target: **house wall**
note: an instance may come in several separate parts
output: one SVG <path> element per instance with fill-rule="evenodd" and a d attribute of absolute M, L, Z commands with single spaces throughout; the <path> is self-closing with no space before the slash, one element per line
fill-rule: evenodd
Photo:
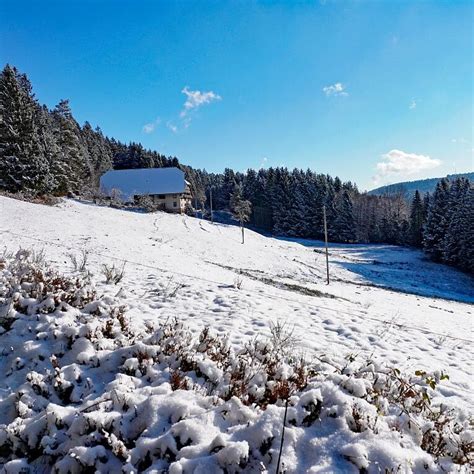
<path fill-rule="evenodd" d="M 187 203 L 191 203 L 189 198 L 182 194 L 165 194 L 163 198 L 158 195 L 151 195 L 149 196 L 153 201 L 156 206 L 161 209 L 169 212 L 182 213 L 185 211 Z"/>
<path fill-rule="evenodd" d="M 183 212 L 185 206 L 184 199 L 182 199 L 181 194 L 168 194 L 170 195 L 166 195 L 164 202 L 165 202 L 165 209 L 170 212 Z"/>
<path fill-rule="evenodd" d="M 186 185 L 185 192 L 183 193 L 155 194 L 139 195 L 134 195 L 134 202 L 137 204 L 143 203 L 151 200 L 156 208 L 159 210 L 175 213 L 185 213 L 187 205 L 192 205 L 192 198 L 189 185 Z"/>

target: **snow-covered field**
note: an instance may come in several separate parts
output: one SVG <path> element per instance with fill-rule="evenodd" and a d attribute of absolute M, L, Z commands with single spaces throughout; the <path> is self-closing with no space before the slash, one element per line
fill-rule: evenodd
<path fill-rule="evenodd" d="M 232 349 L 237 351 L 256 338 L 266 340 L 273 324 L 280 323 L 293 332 L 292 351 L 312 361 L 325 356 L 328 360 L 373 361 L 397 368 L 403 373 L 445 371 L 450 379 L 441 381 L 433 395 L 433 402 L 472 412 L 474 279 L 453 269 L 423 260 L 421 252 L 389 246 L 330 246 L 331 285 L 325 285 L 325 261 L 320 242 L 277 240 L 246 230 L 246 244 L 241 245 L 239 228 L 166 213 L 141 214 L 67 200 L 53 208 L 0 197 L 0 247 L 13 251 L 22 248 L 44 249 L 48 261 L 66 275 L 72 272 L 69 254 L 88 253 L 87 265 L 98 293 L 109 305 L 112 300 L 126 306 L 127 321 L 139 331 L 175 318 L 196 335 L 208 325 L 216 335 L 227 336 Z M 147 387 L 137 378 L 122 374 L 110 359 L 104 363 L 112 374 L 100 376 L 96 366 L 83 376 L 92 378 L 92 387 L 77 392 L 74 403 L 87 407 L 113 385 L 116 393 L 136 395 L 136 401 L 150 418 L 145 439 L 139 438 L 130 450 L 128 469 L 132 472 L 138 458 L 147 456 L 147 443 L 163 447 L 163 434 L 171 425 L 183 439 L 184 447 L 167 446 L 174 456 L 141 466 L 152 472 L 275 472 L 284 407 L 280 402 L 261 411 L 244 406 L 225 406 L 233 420 L 219 421 L 214 402 L 185 390 L 171 391 L 163 379 Z M 287 425 L 280 472 L 349 472 L 367 468 L 371 472 L 406 472 L 438 469 L 408 435 L 401 443 L 386 420 L 380 421 L 378 430 L 366 430 L 356 435 L 349 429 L 321 424 L 304 430 L 296 423 Z M 2 443 L 1 424 L 12 424 L 8 405 L 23 383 L 29 360 L 37 356 L 45 329 L 38 335 L 25 323 L 20 332 L 11 330 L 1 334 L 0 373 L 9 375 L 0 379 L 0 447 Z M 102 472 L 116 472 L 118 464 L 108 463 L 99 448 L 70 447 L 70 456 L 58 470 L 90 465 Z M 358 390 L 343 390 L 333 379 L 334 389 L 324 384 L 317 394 L 309 388 L 306 397 L 350 404 Z M 106 285 L 101 270 L 103 264 L 124 266 L 124 278 L 116 285 Z M 65 364 L 73 371 L 77 364 L 86 363 L 84 350 L 74 347 Z M 48 413 L 48 424 L 60 411 L 63 418 L 73 417 L 73 411 L 55 405 Z M 271 440 L 269 448 L 252 455 L 256 439 Z M 19 461 L 5 465 L 6 472 L 16 472 L 26 461 L 18 454 Z M 18 376 L 11 376 L 18 357 L 23 360 Z M 304 393 L 287 411 L 295 410 L 304 403 Z M 74 321 L 64 320 L 73 332 Z M 102 351 L 108 354 L 112 348 L 103 346 Z M 239 404 L 233 398 L 226 404 Z M 24 418 L 32 415 L 29 407 Z"/>

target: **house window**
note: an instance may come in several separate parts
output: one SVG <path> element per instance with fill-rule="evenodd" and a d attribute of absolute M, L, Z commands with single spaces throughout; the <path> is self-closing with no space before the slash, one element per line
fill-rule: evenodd
<path fill-rule="evenodd" d="M 165 199 L 165 195 L 163 194 L 159 194 L 158 197 L 160 199 Z"/>
<path fill-rule="evenodd" d="M 173 207 L 177 207 L 177 203 L 175 200 L 173 203 Z"/>

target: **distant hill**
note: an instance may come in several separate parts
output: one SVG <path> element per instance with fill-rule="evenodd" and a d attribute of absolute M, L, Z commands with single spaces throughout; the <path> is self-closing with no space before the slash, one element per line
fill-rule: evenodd
<path fill-rule="evenodd" d="M 428 192 L 431 193 L 435 190 L 436 184 L 443 178 L 435 178 L 420 180 L 397 183 L 380 187 L 372 190 L 367 193 L 370 195 L 388 195 L 403 192 L 408 199 L 413 196 L 416 190 L 423 194 Z M 466 177 L 474 182 L 474 172 L 469 173 L 463 173 L 448 175 L 447 178 L 451 180 L 460 177 Z"/>

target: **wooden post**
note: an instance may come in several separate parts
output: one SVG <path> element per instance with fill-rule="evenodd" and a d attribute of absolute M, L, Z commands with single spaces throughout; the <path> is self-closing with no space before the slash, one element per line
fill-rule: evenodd
<path fill-rule="evenodd" d="M 210 188 L 210 211 L 211 223 L 213 223 L 213 213 L 212 196 L 212 185 Z"/>
<path fill-rule="evenodd" d="M 244 244 L 244 226 L 242 221 L 241 223 L 241 227 L 242 237 L 242 242 L 240 243 Z"/>
<path fill-rule="evenodd" d="M 287 396 L 285 403 L 285 408 L 283 420 L 282 431 L 281 437 L 279 454 L 277 462 L 276 474 L 280 474 L 280 465 L 283 448 L 285 433 L 286 420 L 287 416 L 287 412 L 288 406 L 289 396 Z"/>
<path fill-rule="evenodd" d="M 325 245 L 326 263 L 327 283 L 328 285 L 330 281 L 329 278 L 329 271 L 328 250 L 328 239 L 327 228 L 326 211 L 326 207 L 324 204 L 323 209 L 324 228 L 325 240 Z"/>

